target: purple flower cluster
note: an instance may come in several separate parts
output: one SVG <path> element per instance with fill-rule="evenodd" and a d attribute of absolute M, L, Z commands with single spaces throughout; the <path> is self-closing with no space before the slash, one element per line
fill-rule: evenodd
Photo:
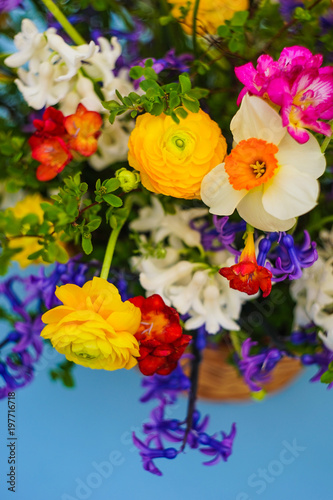
<path fill-rule="evenodd" d="M 20 7 L 22 3 L 22 0 L 0 0 L 0 13 L 5 12 L 10 12 L 18 7 Z"/>
<path fill-rule="evenodd" d="M 79 256 L 64 264 L 57 264 L 48 276 L 44 267 L 40 268 L 38 276 L 31 275 L 26 278 L 15 276 L 11 277 L 0 284 L 0 294 L 7 300 L 16 316 L 13 322 L 13 328 L 0 343 L 0 378 L 3 382 L 0 387 L 0 399 L 6 397 L 8 393 L 24 386 L 33 380 L 34 372 L 34 366 L 40 358 L 43 348 L 43 342 L 40 334 L 44 326 L 41 320 L 43 308 L 49 309 L 60 304 L 54 294 L 56 286 L 71 283 L 82 286 L 86 280 L 85 275 L 90 266 L 78 262 Z M 23 286 L 23 299 L 15 290 L 16 285 Z M 34 312 L 27 310 L 33 306 Z M 37 300 L 37 306 L 34 305 Z"/>
<path fill-rule="evenodd" d="M 323 374 L 329 370 L 330 366 L 329 366 L 333 361 L 333 352 L 324 346 L 323 346 L 322 350 L 313 354 L 303 354 L 301 357 L 301 362 L 306 366 L 313 365 L 317 365 L 319 369 L 317 373 L 310 379 L 311 382 L 315 382 L 320 381 Z M 327 388 L 330 389 L 333 387 L 333 381 L 328 384 Z"/>
<path fill-rule="evenodd" d="M 292 280 L 299 279 L 302 275 L 302 269 L 312 266 L 318 258 L 318 254 L 316 248 L 316 243 L 311 241 L 308 231 L 304 231 L 304 242 L 300 245 L 296 245 L 292 236 L 284 232 L 278 233 L 270 233 L 263 239 L 259 243 L 259 251 L 257 259 L 258 265 L 264 266 L 272 272 L 273 276 L 272 281 L 278 282 L 287 279 Z M 277 245 L 272 249 L 273 244 Z"/>
<path fill-rule="evenodd" d="M 222 431 L 220 440 L 215 434 L 211 436 L 205 432 L 209 422 L 209 417 L 205 416 L 202 420 L 198 410 L 194 410 L 191 421 L 189 426 L 187 420 L 183 421 L 165 418 L 165 409 L 172 410 L 168 405 L 172 405 L 177 399 L 177 393 L 188 390 L 190 386 L 190 381 L 179 365 L 176 370 L 169 375 L 164 377 L 156 375 L 143 379 L 143 387 L 149 387 L 148 391 L 140 400 L 145 402 L 157 397 L 159 405 L 151 411 L 149 422 L 144 424 L 143 431 L 147 436 L 144 442 L 139 439 L 133 433 L 133 442 L 138 448 L 143 461 L 144 469 L 156 475 L 163 475 L 153 462 L 158 458 L 174 459 L 181 453 L 186 445 L 193 449 L 197 449 L 202 453 L 212 458 L 203 465 L 214 465 L 221 460 L 226 461 L 232 452 L 233 441 L 236 434 L 236 427 L 234 423 L 229 436 Z M 179 449 L 164 446 L 165 441 L 181 445 Z"/>
<path fill-rule="evenodd" d="M 251 348 L 258 344 L 249 338 L 243 342 L 241 350 L 241 358 L 236 359 L 239 368 L 243 376 L 244 380 L 251 390 L 252 391 L 260 391 L 262 388 L 257 384 L 269 380 L 270 375 L 280 360 L 284 357 L 285 353 L 274 347 L 262 348 L 258 354 L 252 355 L 250 353 Z"/>
<path fill-rule="evenodd" d="M 201 243 L 205 251 L 213 251 L 226 250 L 235 255 L 239 256 L 242 253 L 232 246 L 236 238 L 238 232 L 244 232 L 246 228 L 246 224 L 245 221 L 239 222 L 229 222 L 229 216 L 221 217 L 214 215 L 213 220 L 214 227 L 207 221 L 201 222 L 193 221 L 190 224 L 191 228 L 200 232 L 201 236 Z"/>
<path fill-rule="evenodd" d="M 298 7 L 304 8 L 304 4 L 302 1 L 296 0 L 281 0 L 279 1 L 280 5 L 280 8 L 279 8 L 281 15 L 285 21 L 289 22 L 292 18 L 295 10 Z"/>

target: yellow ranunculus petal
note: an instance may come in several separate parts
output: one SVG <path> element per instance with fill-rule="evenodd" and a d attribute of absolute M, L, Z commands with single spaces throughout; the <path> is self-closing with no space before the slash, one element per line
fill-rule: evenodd
<path fill-rule="evenodd" d="M 95 369 L 115 370 L 121 368 L 129 369 L 137 363 L 136 357 L 139 357 L 139 345 L 134 335 L 139 327 L 141 319 L 141 310 L 129 302 L 122 302 L 117 288 L 103 279 L 94 277 L 92 281 L 86 283 L 82 288 L 75 285 L 68 284 L 58 288 L 57 293 L 58 298 L 63 301 L 65 305 L 59 306 L 45 313 L 42 318 L 46 325 L 41 333 L 43 337 L 51 340 L 53 346 L 69 360 L 81 365 Z"/>

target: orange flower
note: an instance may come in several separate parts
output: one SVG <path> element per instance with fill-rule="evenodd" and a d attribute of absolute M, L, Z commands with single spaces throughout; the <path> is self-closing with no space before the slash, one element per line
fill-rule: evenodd
<path fill-rule="evenodd" d="M 64 125 L 66 130 L 70 136 L 69 143 L 69 147 L 74 150 L 85 156 L 90 156 L 96 152 L 97 148 L 97 139 L 100 134 L 100 129 L 103 123 L 102 119 L 99 113 L 87 110 L 84 105 L 79 104 L 75 113 L 66 117 L 64 120 Z"/>
<path fill-rule="evenodd" d="M 259 291 L 259 287 L 263 292 L 263 298 L 270 294 L 272 286 L 271 280 L 272 274 L 269 270 L 264 267 L 258 265 L 256 259 L 253 235 L 253 231 L 248 231 L 247 234 L 246 244 L 244 249 L 240 256 L 239 263 L 230 267 L 220 268 L 219 273 L 230 281 L 230 287 L 237 290 L 247 293 L 249 295 L 254 295 Z"/>
<path fill-rule="evenodd" d="M 176 124 L 171 117 L 166 115 L 154 116 L 147 113 L 138 117 L 135 128 L 132 132 L 129 141 L 129 151 L 128 160 L 130 165 L 140 172 L 142 184 L 149 190 L 157 193 L 187 199 L 200 198 L 200 188 L 203 177 L 224 159 L 227 147 L 225 139 L 222 135 L 219 127 L 204 111 L 200 110 L 197 114 L 189 112 L 187 117 Z"/>

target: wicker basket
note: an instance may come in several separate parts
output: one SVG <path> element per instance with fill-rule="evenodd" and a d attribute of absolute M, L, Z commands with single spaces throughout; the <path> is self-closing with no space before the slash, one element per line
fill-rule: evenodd
<path fill-rule="evenodd" d="M 250 399 L 250 390 L 233 365 L 228 364 L 227 359 L 229 352 L 226 345 L 214 348 L 206 348 L 203 352 L 203 358 L 200 368 L 198 388 L 198 396 L 203 399 L 214 401 L 240 401 Z M 278 364 L 273 372 L 269 382 L 262 384 L 263 388 L 269 393 L 276 391 L 285 387 L 294 380 L 301 370 L 301 365 L 299 361 L 289 358 L 284 358 Z M 184 366 L 185 371 L 188 375 L 189 369 Z"/>

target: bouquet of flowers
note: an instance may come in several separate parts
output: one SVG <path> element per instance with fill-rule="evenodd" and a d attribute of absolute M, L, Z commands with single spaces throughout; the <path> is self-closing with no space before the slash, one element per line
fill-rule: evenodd
<path fill-rule="evenodd" d="M 170 0 L 141 2 L 112 0 L 65 2 L 25 0 L 1 0 L 0 5 L 1 40 L 0 175 L 1 202 L 0 223 L 0 289 L 7 306 L 0 309 L 1 317 L 11 324 L 11 332 L 0 339 L 0 398 L 4 398 L 33 381 L 35 368 L 47 343 L 65 357 L 51 372 L 51 376 L 72 387 L 74 365 L 110 371 L 137 367 L 143 376 L 143 403 L 156 399 L 157 405 L 144 427 L 145 441 L 132 435 L 146 470 L 161 476 L 155 458 L 175 459 L 186 447 L 207 455 L 206 466 L 229 458 L 236 433 L 236 425 L 219 436 L 209 430 L 209 417 L 200 415 L 197 397 L 201 361 L 208 349 L 228 348 L 228 361 L 256 399 L 265 397 L 264 386 L 282 360 L 290 359 L 319 368 L 313 379 L 333 387 L 333 278 L 332 183 L 333 57 L 333 8 L 330 0 Z M 168 419 L 167 409 L 187 392 L 188 410 L 182 419 Z"/>

